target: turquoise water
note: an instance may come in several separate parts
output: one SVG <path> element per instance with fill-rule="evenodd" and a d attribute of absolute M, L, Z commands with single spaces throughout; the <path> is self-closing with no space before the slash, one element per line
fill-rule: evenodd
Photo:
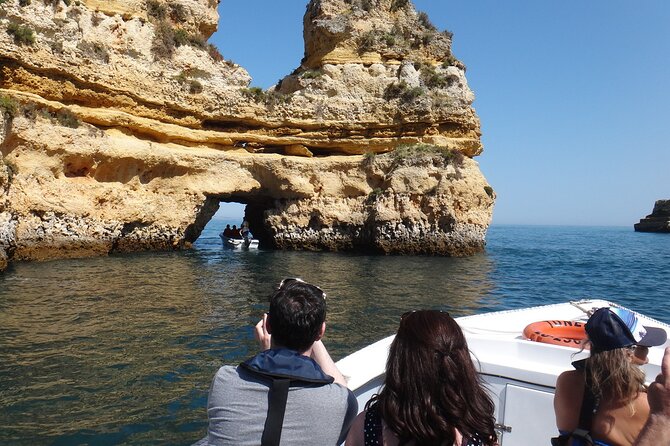
<path fill-rule="evenodd" d="M 92 259 L 16 264 L 0 276 L 0 445 L 137 445 L 190 444 L 204 435 L 206 428 L 205 407 L 209 382 L 221 363 L 236 363 L 255 352 L 251 328 L 265 309 L 268 292 L 281 278 L 299 276 L 320 286 L 328 293 L 329 315 L 325 342 L 336 360 L 395 331 L 399 315 L 412 308 L 444 308 L 456 316 L 584 298 L 607 298 L 670 323 L 670 307 L 666 304 L 670 280 L 670 235 L 634 233 L 631 228 L 495 226 L 489 230 L 487 252 L 470 258 L 394 257 L 308 252 L 236 252 L 223 250 L 217 235 L 226 223 L 213 220 L 190 252 L 128 255 Z"/>

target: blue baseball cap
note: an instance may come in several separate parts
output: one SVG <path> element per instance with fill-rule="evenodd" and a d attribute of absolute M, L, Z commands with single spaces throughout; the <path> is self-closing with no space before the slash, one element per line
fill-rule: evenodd
<path fill-rule="evenodd" d="M 667 334 L 664 329 L 655 327 L 644 327 L 633 312 L 625 309 L 613 307 L 604 307 L 595 311 L 586 324 L 585 328 L 592 345 L 596 348 L 605 351 L 637 345 L 648 347 L 662 345 L 667 341 Z"/>

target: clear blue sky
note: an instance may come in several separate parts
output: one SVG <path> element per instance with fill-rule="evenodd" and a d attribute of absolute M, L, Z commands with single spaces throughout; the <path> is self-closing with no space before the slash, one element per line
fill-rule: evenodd
<path fill-rule="evenodd" d="M 474 106 L 482 122 L 484 153 L 475 159 L 498 195 L 493 224 L 631 225 L 650 212 L 656 199 L 670 199 L 670 0 L 566 0 L 559 2 L 528 0 L 414 0 L 416 8 L 426 12 L 436 27 L 454 32 L 454 55 L 466 64 L 468 81 L 476 96 Z M 307 0 L 221 0 L 219 31 L 209 40 L 219 48 L 224 57 L 245 67 L 253 78 L 252 85 L 267 88 L 298 66 L 303 55 L 302 20 Z"/>

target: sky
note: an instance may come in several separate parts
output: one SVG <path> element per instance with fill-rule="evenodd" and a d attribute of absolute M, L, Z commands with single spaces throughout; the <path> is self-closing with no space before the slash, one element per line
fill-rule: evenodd
<path fill-rule="evenodd" d="M 453 52 L 467 67 L 466 78 L 476 97 L 474 107 L 481 120 L 484 153 L 475 159 L 497 195 L 492 224 L 588 225 L 630 226 L 651 212 L 656 199 L 670 199 L 670 0 L 564 0 L 559 2 L 535 0 L 413 0 L 416 9 L 426 12 L 438 29 L 453 31 Z M 209 41 L 217 46 L 225 58 L 243 66 L 253 78 L 252 85 L 267 88 L 295 69 L 303 56 L 302 22 L 307 0 L 221 0 L 219 29 Z M 236 212 L 239 208 L 223 208 L 223 213 Z"/>

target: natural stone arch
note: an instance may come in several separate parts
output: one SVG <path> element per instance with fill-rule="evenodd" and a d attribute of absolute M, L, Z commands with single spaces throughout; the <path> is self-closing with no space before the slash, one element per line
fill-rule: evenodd
<path fill-rule="evenodd" d="M 3 101 L 0 146 L 0 262 L 102 254 L 153 249 L 179 249 L 190 246 L 213 215 L 219 201 L 233 199 L 247 204 L 271 246 L 284 249 L 370 250 L 390 253 L 467 254 L 482 250 L 495 196 L 472 158 L 481 152 L 479 121 L 472 108 L 473 94 L 468 88 L 463 65 L 451 55 L 451 35 L 432 29 L 410 4 L 392 9 L 390 0 L 372 0 L 376 8 L 365 12 L 363 2 L 336 0 L 310 1 L 305 18 L 306 53 L 302 65 L 267 92 L 250 89 L 248 73 L 240 66 L 223 61 L 196 40 L 208 37 L 216 20 L 216 3 L 209 0 L 170 1 L 183 20 L 174 21 L 175 10 L 165 16 L 146 10 L 147 3 L 110 1 L 104 9 L 95 9 L 98 2 L 33 2 L 25 7 L 6 1 L 0 13 L 0 25 L 6 28 L 11 24 L 32 29 L 36 37 L 31 44 L 0 31 L 0 93 Z M 156 44 L 178 35 L 189 36 L 189 44 L 176 45 L 168 52 L 156 53 Z"/>

